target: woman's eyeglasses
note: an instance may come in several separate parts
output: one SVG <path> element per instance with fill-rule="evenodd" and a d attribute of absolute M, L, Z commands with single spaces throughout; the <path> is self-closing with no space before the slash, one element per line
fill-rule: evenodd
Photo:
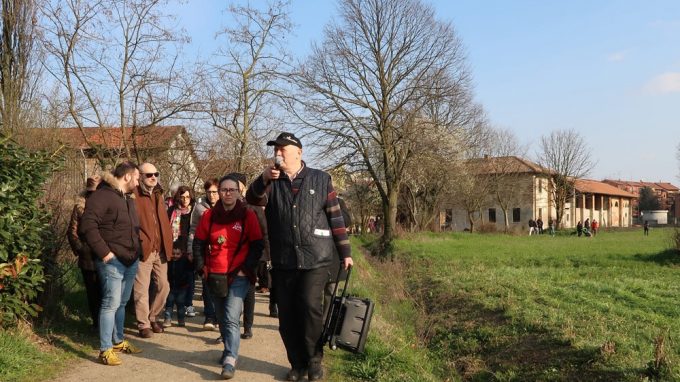
<path fill-rule="evenodd" d="M 159 178 L 160 174 L 159 172 L 156 172 L 152 173 L 145 173 L 141 174 L 143 175 L 147 178 L 151 178 L 154 177 Z"/>

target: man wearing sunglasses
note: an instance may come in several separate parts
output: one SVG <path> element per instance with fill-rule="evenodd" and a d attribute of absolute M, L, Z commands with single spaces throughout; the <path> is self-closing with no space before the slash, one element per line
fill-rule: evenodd
<path fill-rule="evenodd" d="M 170 288 L 167 276 L 167 263 L 172 257 L 172 232 L 163 195 L 163 190 L 159 184 L 159 172 L 152 163 L 144 163 L 139 167 L 140 173 L 140 180 L 139 185 L 135 190 L 136 200 L 141 229 L 140 236 L 142 248 L 142 256 L 134 284 L 134 294 L 135 312 L 139 334 L 142 338 L 149 338 L 154 333 L 163 333 L 163 326 L 157 321 L 163 311 Z M 152 279 L 156 282 L 155 291 L 151 300 L 149 291 Z"/>

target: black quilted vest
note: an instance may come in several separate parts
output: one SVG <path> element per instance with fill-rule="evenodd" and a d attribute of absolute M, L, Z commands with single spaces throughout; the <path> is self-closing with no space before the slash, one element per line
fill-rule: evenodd
<path fill-rule="evenodd" d="M 302 178 L 301 186 L 297 194 L 293 196 L 291 182 L 287 176 L 282 172 L 282 179 L 276 180 L 271 183 L 268 203 L 265 209 L 268 226 L 271 257 L 273 269 L 315 269 L 327 266 L 332 262 L 332 256 L 337 256 L 328 217 L 325 210 L 326 201 L 329 190 L 330 176 L 322 171 L 305 167 L 298 176 Z"/>

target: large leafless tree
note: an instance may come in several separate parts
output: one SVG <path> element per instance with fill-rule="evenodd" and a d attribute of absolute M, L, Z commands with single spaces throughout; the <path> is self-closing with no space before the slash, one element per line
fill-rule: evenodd
<path fill-rule="evenodd" d="M 235 20 L 217 34 L 220 48 L 213 56 L 208 69 L 205 74 L 205 94 L 206 110 L 212 125 L 222 132 L 221 136 L 226 137 L 228 147 L 232 148 L 229 153 L 236 159 L 234 170 L 241 172 L 253 172 L 247 165 L 256 165 L 256 170 L 262 170 L 260 165 L 262 138 L 272 130 L 280 129 L 275 106 L 282 92 L 281 79 L 290 68 L 291 59 L 285 48 L 285 43 L 291 32 L 292 26 L 289 16 L 289 4 L 286 0 L 268 3 L 264 9 L 249 5 L 230 5 L 229 12 Z"/>
<path fill-rule="evenodd" d="M 194 104 L 192 81 L 179 59 L 182 45 L 189 40 L 173 27 L 172 16 L 165 13 L 167 0 L 122 0 L 100 1 L 72 0 L 52 0 L 47 2 L 43 15 L 47 22 L 44 29 L 45 43 L 50 59 L 47 64 L 48 70 L 63 87 L 72 123 L 82 130 L 84 139 L 88 139 L 84 127 L 120 127 L 122 136 L 120 150 L 123 157 L 131 158 L 134 154 L 139 162 L 144 160 L 137 149 L 135 135 L 143 133 L 144 127 L 161 124 L 179 116 Z M 93 143 L 87 142 L 94 149 L 98 148 Z M 100 162 L 104 162 L 104 158 L 99 154 Z"/>
<path fill-rule="evenodd" d="M 580 134 L 574 130 L 558 130 L 541 137 L 536 160 L 542 166 L 550 171 L 551 186 L 550 191 L 556 210 L 556 228 L 561 227 L 565 204 L 573 196 L 575 180 L 587 176 L 595 165 L 588 144 Z"/>
<path fill-rule="evenodd" d="M 6 134 L 13 133 L 25 125 L 26 111 L 33 98 L 33 92 L 38 77 L 35 62 L 39 59 L 36 44 L 38 27 L 37 26 L 37 18 L 38 0 L 2 0 L 0 7 L 1 17 L 0 44 L 0 131 Z"/>
<path fill-rule="evenodd" d="M 407 164 L 414 158 L 416 141 L 424 134 L 423 127 L 447 128 L 463 119 L 470 107 L 464 94 L 469 93 L 469 75 L 462 46 L 451 24 L 436 19 L 432 8 L 417 0 L 390 1 L 374 0 L 343 0 L 339 2 L 339 19 L 326 26 L 322 44 L 313 46 L 311 54 L 295 79 L 304 89 L 305 112 L 304 121 L 323 136 L 330 151 L 343 154 L 348 158 L 358 158 L 358 163 L 373 179 L 381 197 L 384 222 L 382 241 L 383 254 L 391 254 L 396 220 L 398 197 Z M 440 104 L 449 107 L 449 123 L 435 125 L 426 118 L 426 109 Z"/>

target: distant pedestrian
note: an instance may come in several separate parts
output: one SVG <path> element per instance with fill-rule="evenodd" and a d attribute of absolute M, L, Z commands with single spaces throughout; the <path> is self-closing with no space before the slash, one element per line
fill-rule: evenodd
<path fill-rule="evenodd" d="M 539 217 L 536 222 L 536 226 L 538 233 L 539 234 L 543 234 L 543 222 L 541 218 Z"/>
<path fill-rule="evenodd" d="M 548 227 L 550 236 L 555 236 L 554 220 L 551 218 L 550 220 L 549 218 Z"/>
<path fill-rule="evenodd" d="M 599 224 L 596 219 L 593 219 L 592 224 L 591 222 L 592 235 L 595 236 L 596 236 L 597 233 L 599 228 Z"/>
<path fill-rule="evenodd" d="M 100 281 L 96 271 L 95 256 L 89 246 L 81 237 L 78 232 L 81 219 L 85 209 L 86 200 L 95 192 L 100 181 L 100 176 L 95 176 L 87 179 L 86 184 L 86 189 L 80 193 L 74 206 L 67 232 L 67 237 L 73 252 L 78 258 L 78 266 L 81 270 L 83 278 L 89 308 L 94 328 L 98 328 L 99 316 L 99 312 L 101 304 L 101 290 Z"/>
<path fill-rule="evenodd" d="M 583 225 L 581 221 L 579 220 L 577 224 L 577 236 L 580 237 L 582 236 L 583 232 Z"/>
<path fill-rule="evenodd" d="M 532 219 L 530 219 L 528 223 L 529 229 L 529 236 L 530 236 L 536 232 L 536 222 Z"/>
<path fill-rule="evenodd" d="M 646 220 L 645 219 L 643 226 L 644 231 L 644 235 L 647 236 L 649 235 L 649 222 Z"/>

